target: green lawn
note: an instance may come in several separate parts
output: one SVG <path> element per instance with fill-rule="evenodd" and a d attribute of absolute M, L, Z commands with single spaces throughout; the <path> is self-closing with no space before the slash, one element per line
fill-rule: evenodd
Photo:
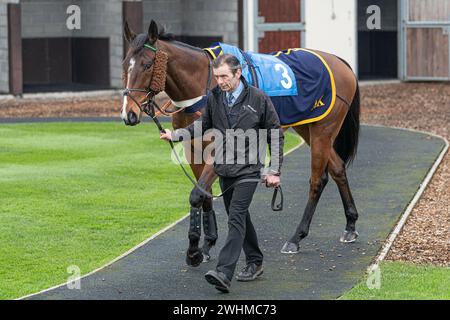
<path fill-rule="evenodd" d="M 340 299 L 349 300 L 369 299 L 396 300 L 421 300 L 450 299 L 450 268 L 427 266 L 421 266 L 408 263 L 396 262 L 385 262 L 381 264 L 380 275 L 379 290 L 374 286 L 375 282 L 369 280 L 370 290 L 368 287 L 366 279 L 360 283 L 342 297 Z M 374 280 L 374 276 L 370 276 L 370 280 Z"/>
<path fill-rule="evenodd" d="M 66 281 L 70 275 L 66 268 L 76 264 L 84 275 L 104 264 L 186 214 L 189 209 L 188 197 L 192 187 L 175 163 L 170 162 L 170 149 L 167 143 L 159 140 L 157 129 L 150 124 L 127 128 L 121 123 L 50 123 L 46 124 L 0 124 L 0 299 L 11 299 L 35 292 Z M 285 152 L 299 143 L 300 139 L 292 134 L 287 135 Z"/>

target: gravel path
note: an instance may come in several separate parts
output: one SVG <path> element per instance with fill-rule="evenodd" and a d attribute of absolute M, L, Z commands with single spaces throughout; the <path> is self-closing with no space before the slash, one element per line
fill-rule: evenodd
<path fill-rule="evenodd" d="M 362 108 L 362 122 L 369 124 L 380 124 L 390 126 L 415 129 L 434 133 L 442 136 L 450 140 L 450 84 L 440 83 L 401 83 L 397 84 L 361 86 Z M 446 266 L 450 266 L 450 155 L 447 153 L 437 171 L 420 200 L 411 214 L 401 233 L 393 245 L 387 259 Z M 120 97 L 114 99 L 108 98 L 63 100 L 47 102 L 27 100 L 23 101 L 18 100 L 0 101 L 0 114 L 2 118 L 26 117 L 117 117 L 121 104 Z M 160 97 L 160 103 L 165 98 Z"/>
<path fill-rule="evenodd" d="M 434 83 L 403 83 L 403 84 L 370 86 L 361 88 L 362 102 L 362 122 L 372 124 L 377 124 L 421 130 L 437 134 L 450 140 L 450 84 Z M 388 260 L 394 260 L 409 261 L 417 263 L 450 266 L 450 156 L 448 151 L 436 173 L 411 214 L 401 233 L 394 243 L 387 257 Z"/>

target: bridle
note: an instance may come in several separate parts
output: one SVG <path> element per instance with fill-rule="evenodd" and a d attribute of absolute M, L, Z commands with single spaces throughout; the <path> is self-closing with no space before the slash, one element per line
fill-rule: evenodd
<path fill-rule="evenodd" d="M 128 88 L 123 91 L 123 96 L 128 97 L 133 100 L 140 110 L 142 112 L 150 116 L 160 132 L 165 132 L 165 131 L 156 115 L 155 108 L 161 113 L 164 113 L 156 102 L 155 97 L 159 92 L 151 89 L 152 82 L 151 78 L 149 86 L 147 89 L 132 88 Z M 220 198 L 227 192 L 239 184 L 253 182 L 261 182 L 261 179 L 251 178 L 242 179 L 235 182 L 218 195 L 214 195 L 200 186 L 190 175 L 183 166 L 182 162 L 177 153 L 174 146 L 173 141 L 169 140 L 171 150 L 183 172 L 193 185 L 209 198 Z M 283 208 L 284 198 L 281 186 L 279 186 L 274 188 L 271 204 L 272 211 L 281 211 Z M 210 56 L 205 52 L 206 55 L 209 61 L 209 73 L 206 90 L 208 91 L 211 85 L 212 73 L 212 62 Z M 143 103 L 139 103 L 132 95 L 133 92 L 139 92 L 146 93 L 145 99 Z M 158 49 L 146 43 L 144 47 L 149 49 L 156 53 Z M 278 192 L 280 193 L 280 201 L 277 205 L 276 203 Z"/>
<path fill-rule="evenodd" d="M 133 88 L 126 88 L 123 92 L 123 97 L 128 97 L 137 105 L 141 112 L 145 113 L 151 117 L 155 120 L 155 106 L 159 111 L 160 109 L 155 100 L 155 96 L 160 92 L 155 91 L 151 89 L 153 74 L 150 80 L 149 85 L 147 89 Z M 139 103 L 131 93 L 136 92 L 146 93 L 145 99 L 143 103 Z M 144 47 L 149 49 L 156 53 L 158 51 L 157 48 L 152 46 L 148 44 L 144 44 Z"/>

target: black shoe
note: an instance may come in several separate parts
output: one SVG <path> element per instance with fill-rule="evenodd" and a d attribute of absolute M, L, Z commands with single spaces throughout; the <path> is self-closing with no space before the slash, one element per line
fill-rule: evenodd
<path fill-rule="evenodd" d="M 262 265 L 258 266 L 254 263 L 251 263 L 244 267 L 235 278 L 239 281 L 252 281 L 259 277 L 261 275 L 262 275 L 264 270 Z"/>
<path fill-rule="evenodd" d="M 205 278 L 207 282 L 215 286 L 216 289 L 224 293 L 229 293 L 229 291 L 231 284 L 230 282 L 224 273 L 215 271 L 214 270 L 210 270 L 205 274 Z"/>

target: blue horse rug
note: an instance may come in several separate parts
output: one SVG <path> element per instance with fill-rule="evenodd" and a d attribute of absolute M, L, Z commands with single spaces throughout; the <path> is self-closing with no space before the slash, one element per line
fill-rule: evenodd
<path fill-rule="evenodd" d="M 281 125 L 285 127 L 295 126 L 318 121 L 327 116 L 333 108 L 336 98 L 336 92 L 333 74 L 326 62 L 318 53 L 302 48 L 289 49 L 268 54 L 260 54 L 249 51 L 245 52 L 236 47 L 221 43 L 217 43 L 205 49 L 214 60 L 221 54 L 234 54 L 242 64 L 242 74 L 249 84 L 257 86 L 270 97 L 279 116 Z M 256 72 L 251 72 L 252 67 Z"/>

